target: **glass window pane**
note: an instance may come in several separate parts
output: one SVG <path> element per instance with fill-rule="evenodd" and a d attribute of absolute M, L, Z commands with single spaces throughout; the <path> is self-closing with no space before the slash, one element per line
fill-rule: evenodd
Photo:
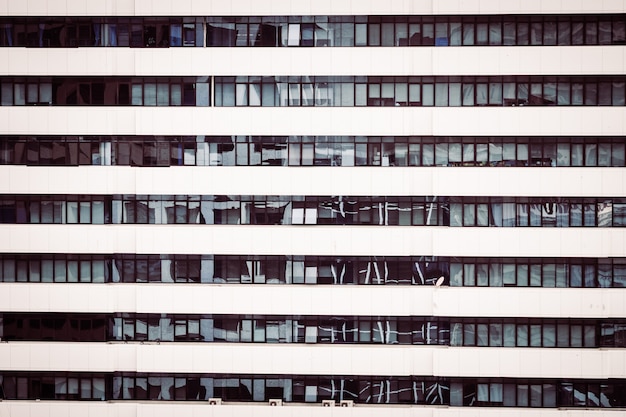
<path fill-rule="evenodd" d="M 623 167 L 625 163 L 625 157 L 626 145 L 623 143 L 614 143 L 612 147 L 611 158 L 611 166 L 616 167 Z"/>
<path fill-rule="evenodd" d="M 237 84 L 236 85 L 236 106 L 248 106 L 248 85 L 239 83 Z"/>
<path fill-rule="evenodd" d="M 463 266 L 464 270 L 463 274 L 464 284 L 466 286 L 472 286 L 476 285 L 475 278 L 475 268 L 474 264 L 464 264 Z"/>
<path fill-rule="evenodd" d="M 486 45 L 488 44 L 489 36 L 489 28 L 487 23 L 477 23 L 476 26 L 476 44 L 479 45 Z"/>
<path fill-rule="evenodd" d="M 584 22 L 580 21 L 578 22 L 572 22 L 571 35 L 572 33 L 572 42 L 571 40 L 572 45 L 581 45 L 583 44 L 584 34 Z"/>
<path fill-rule="evenodd" d="M 552 347 L 556 346 L 556 326 L 553 324 L 544 324 L 543 327 L 543 343 L 544 347 Z"/>
<path fill-rule="evenodd" d="M 13 87 L 11 83 L 10 83 L 5 82 L 1 84 L 0 90 L 0 94 L 1 100 L 0 105 L 5 106 L 12 106 L 13 104 Z"/>
<path fill-rule="evenodd" d="M 461 22 L 451 22 L 449 26 L 450 28 L 450 42 L 449 44 L 453 46 L 461 45 L 462 43 L 462 27 Z"/>
<path fill-rule="evenodd" d="M 463 105 L 466 106 L 474 106 L 474 84 L 467 83 L 463 83 Z"/>
<path fill-rule="evenodd" d="M 463 204 L 463 225 L 466 226 L 475 226 L 476 224 L 476 209 L 474 204 Z"/>
<path fill-rule="evenodd" d="M 488 341 L 489 341 L 488 337 L 489 327 L 487 324 L 477 324 L 476 328 L 477 336 L 477 346 L 489 346 Z"/>
<path fill-rule="evenodd" d="M 517 334 L 516 345 L 520 347 L 525 347 L 529 345 L 528 331 L 528 325 L 520 324 L 518 325 L 517 326 Z"/>
<path fill-rule="evenodd" d="M 489 346 L 494 346 L 498 347 L 503 346 L 502 324 L 498 323 L 493 323 L 489 325 Z"/>
<path fill-rule="evenodd" d="M 626 22 L 620 19 L 618 20 L 613 20 L 612 25 L 612 44 L 618 44 L 623 45 L 626 40 Z"/>
<path fill-rule="evenodd" d="M 491 263 L 489 269 L 489 287 L 498 287 L 503 285 L 502 274 L 502 264 L 496 263 Z"/>
<path fill-rule="evenodd" d="M 450 384 L 450 406 L 463 406 L 463 383 L 458 382 L 454 382 Z"/>
<path fill-rule="evenodd" d="M 610 44 L 612 40 L 611 21 L 600 21 L 598 24 L 598 43 L 602 45 Z"/>
<path fill-rule="evenodd" d="M 367 24 L 355 24 L 355 46 L 365 46 L 367 43 Z"/>
<path fill-rule="evenodd" d="M 543 394 L 542 389 L 542 385 L 540 384 L 531 384 L 530 387 L 530 406 L 533 407 L 541 407 L 543 406 L 542 395 Z"/>
<path fill-rule="evenodd" d="M 516 325 L 513 323 L 505 323 L 503 327 L 503 346 L 510 347 L 512 347 L 516 345 Z"/>
<path fill-rule="evenodd" d="M 164 83 L 159 83 L 157 86 L 157 105 L 160 106 L 168 106 L 169 104 L 169 85 Z"/>
<path fill-rule="evenodd" d="M 543 41 L 543 24 L 540 22 L 532 22 L 531 25 L 530 40 L 530 44 L 533 45 L 541 45 Z"/>
<path fill-rule="evenodd" d="M 502 27 L 500 22 L 490 22 L 489 27 L 489 44 L 492 45 L 501 45 L 502 43 Z"/>
<path fill-rule="evenodd" d="M 542 326 L 539 324 L 532 324 L 529 326 L 530 332 L 530 346 L 535 347 L 541 347 L 542 345 Z"/>
<path fill-rule="evenodd" d="M 463 25 L 463 45 L 473 45 L 475 40 L 474 38 L 475 34 L 475 27 L 473 22 L 464 22 Z"/>
<path fill-rule="evenodd" d="M 41 83 L 39 86 L 39 104 L 52 104 L 52 84 L 50 83 Z"/>
<path fill-rule="evenodd" d="M 557 327 L 557 346 L 560 347 L 569 347 L 569 325 L 567 324 L 558 324 Z"/>
<path fill-rule="evenodd" d="M 170 94 L 170 99 L 171 105 L 175 106 L 179 106 L 182 105 L 182 89 L 180 84 L 174 84 L 170 86 L 171 91 Z"/>
<path fill-rule="evenodd" d="M 475 325 L 473 324 L 466 323 L 464 325 L 463 340 L 463 344 L 466 346 L 475 346 L 476 344 L 476 340 Z"/>
<path fill-rule="evenodd" d="M 571 334 L 570 338 L 571 338 L 570 346 L 573 347 L 582 347 L 583 345 L 582 332 L 582 326 L 580 325 L 572 325 L 570 330 Z"/>
<path fill-rule="evenodd" d="M 612 82 L 612 106 L 624 106 L 625 102 L 625 89 L 624 91 L 625 83 L 623 82 Z"/>
<path fill-rule="evenodd" d="M 433 106 L 434 104 L 434 85 L 432 84 L 423 84 L 422 87 L 422 105 L 425 106 Z"/>
<path fill-rule="evenodd" d="M 516 43 L 516 28 L 514 20 L 509 22 L 504 22 L 503 27 L 503 44 L 506 45 L 515 45 Z"/>
<path fill-rule="evenodd" d="M 370 24 L 368 28 L 368 42 L 370 46 L 379 46 L 381 41 L 380 36 L 380 24 Z"/>
<path fill-rule="evenodd" d="M 517 27 L 517 45 L 528 45 L 529 43 L 529 23 L 527 22 L 518 22 Z"/>
<path fill-rule="evenodd" d="M 520 407 L 528 407 L 529 403 L 529 386 L 520 384 L 521 385 L 517 385 L 517 405 Z"/>
<path fill-rule="evenodd" d="M 556 407 L 557 403 L 556 402 L 556 385 L 552 384 L 543 384 L 543 407 Z"/>
<path fill-rule="evenodd" d="M 381 28 L 381 40 L 382 46 L 394 46 L 395 37 L 394 30 L 394 24 L 392 23 L 382 23 Z"/>
<path fill-rule="evenodd" d="M 209 106 L 210 102 L 209 91 L 209 84 L 204 82 L 197 82 L 196 85 L 196 106 Z"/>
<path fill-rule="evenodd" d="M 147 106 L 155 106 L 156 104 L 156 83 L 145 83 L 144 86 L 144 105 Z"/>
<path fill-rule="evenodd" d="M 557 96 L 557 104 L 560 105 L 570 105 L 571 103 L 570 90 L 570 83 L 561 81 L 558 83 Z"/>
<path fill-rule="evenodd" d="M 601 105 L 611 105 L 612 101 L 611 100 L 611 91 L 612 93 L 611 83 L 605 82 L 600 82 L 599 84 L 598 95 L 598 104 Z"/>
<path fill-rule="evenodd" d="M 557 23 L 554 21 L 544 21 L 544 45 L 557 45 Z"/>
<path fill-rule="evenodd" d="M 143 105 L 143 86 L 140 84 L 133 84 L 131 88 L 131 90 L 132 102 L 131 100 L 132 105 L 139 105 L 139 106 Z"/>
<path fill-rule="evenodd" d="M 450 83 L 449 86 L 449 106 L 461 106 L 462 102 L 462 100 L 461 83 Z"/>
<path fill-rule="evenodd" d="M 435 105 L 438 106 L 448 106 L 448 83 L 436 83 L 435 88 Z"/>
<path fill-rule="evenodd" d="M 569 45 L 571 44 L 570 37 L 571 31 L 570 22 L 568 21 L 562 21 L 558 22 L 558 44 L 561 45 Z"/>

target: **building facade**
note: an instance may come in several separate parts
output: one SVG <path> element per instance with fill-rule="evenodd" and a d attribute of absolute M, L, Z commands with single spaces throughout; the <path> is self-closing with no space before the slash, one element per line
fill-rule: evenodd
<path fill-rule="evenodd" d="M 626 6 L 624 0 L 563 2 L 555 0 L 517 2 L 475 1 L 160 1 L 126 0 L 97 2 L 0 0 L 0 404 L 0 415 L 181 416 L 316 416 L 321 413 L 346 416 L 619 416 L 626 407 Z"/>

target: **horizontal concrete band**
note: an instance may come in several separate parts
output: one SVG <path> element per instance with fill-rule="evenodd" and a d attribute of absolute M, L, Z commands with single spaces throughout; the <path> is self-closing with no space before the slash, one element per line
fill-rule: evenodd
<path fill-rule="evenodd" d="M 380 14 L 507 14 L 602 13 L 625 13 L 626 6 L 622 0 L 583 2 L 578 1 L 564 2 L 557 0 L 531 0 L 520 2 L 502 2 L 486 0 L 459 1 L 451 0 L 385 1 L 313 0 L 306 0 L 295 2 L 284 0 L 273 1 L 267 0 L 258 1 L 242 0 L 227 1 L 215 0 L 189 0 L 182 2 L 139 0 L 109 0 L 98 2 L 85 2 L 78 0 L 1 0 L 0 5 L 0 13 L 17 16 L 75 15 L 90 16 L 196 16 L 213 15 L 218 16 L 241 15 L 307 15 Z"/>
<path fill-rule="evenodd" d="M 583 167 L 544 168 L 482 167 L 325 167 L 215 166 L 146 167 L 108 166 L 53 167 L 47 166 L 0 166 L 0 178 L 6 179 L 0 183 L 0 194 L 85 194 L 195 195 L 342 196 L 437 196 L 456 197 L 467 196 L 498 197 L 502 196 L 515 197 L 531 196 L 536 197 L 625 197 L 626 170 L 617 168 Z"/>
<path fill-rule="evenodd" d="M 582 288 L 509 288 L 409 286 L 319 285 L 171 284 L 142 284 L 3 283 L 0 301 L 3 312 L 21 312 L 132 313 L 285 315 L 394 316 L 490 317 L 595 318 L 626 318 L 626 290 L 619 288 L 586 289 Z"/>
<path fill-rule="evenodd" d="M 123 224 L 119 225 L 53 224 L 8 225 L 3 223 L 0 227 L 0 253 L 104 253 L 259 255 L 327 255 L 350 256 L 462 256 L 487 257 L 623 257 L 626 252 L 626 228 L 618 227 L 570 228 L 506 227 L 359 226 L 337 225 L 332 226 L 314 225 L 289 226 L 285 225 L 145 225 Z"/>
<path fill-rule="evenodd" d="M 0 367 L 6 371 L 16 370 L 24 371 L 122 372 L 222 373 L 231 374 L 308 375 L 362 375 L 466 377 L 559 378 L 622 378 L 626 369 L 626 363 L 620 350 L 492 348 L 461 347 L 457 348 L 434 347 L 337 345 L 213 344 L 173 343 L 150 344 L 100 343 L 43 343 L 12 342 L 0 344 Z"/>
<path fill-rule="evenodd" d="M 618 45 L 587 45 L 583 46 L 481 46 L 459 47 L 365 47 L 299 48 L 222 47 L 188 48 L 126 48 L 120 47 L 84 48 L 26 48 L 14 47 L 0 48 L 0 75 L 61 76 L 224 76 L 367 76 L 415 76 L 544 75 L 619 75 L 626 71 L 626 47 Z"/>
<path fill-rule="evenodd" d="M 407 135 L 465 136 L 626 136 L 626 107 L 557 106 L 505 107 L 149 107 L 111 106 L 107 107 L 87 106 L 16 106 L 12 107 L 0 107 L 0 134 L 33 135 L 349 135 L 398 136 Z"/>
<path fill-rule="evenodd" d="M 316 417 L 322 415 L 330 417 L 378 417 L 382 414 L 391 417 L 617 417 L 623 415 L 623 409 L 551 409 L 529 408 L 467 407 L 388 405 L 357 405 L 353 407 L 331 407 L 321 408 L 321 403 L 313 404 L 290 404 L 284 403 L 282 407 L 271 407 L 266 403 L 223 403 L 219 406 L 210 406 L 205 402 L 163 402 L 159 401 L 143 402 L 122 401 L 118 402 L 78 401 L 71 402 L 61 401 L 4 401 L 0 405 L 0 416 L 15 416 L 42 415 L 58 416 L 73 415 L 88 415 L 92 417 L 132 416 L 141 417 L 168 417 L 174 415 L 182 417 L 195 417 L 199 415 L 210 417 L 236 417 L 252 413 L 258 417 Z"/>

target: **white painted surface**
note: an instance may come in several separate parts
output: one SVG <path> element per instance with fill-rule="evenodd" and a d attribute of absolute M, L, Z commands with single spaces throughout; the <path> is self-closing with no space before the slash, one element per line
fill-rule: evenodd
<path fill-rule="evenodd" d="M 134 135 L 368 135 L 391 136 L 414 135 L 455 136 L 567 136 L 589 136 L 626 135 L 626 107 L 556 106 L 516 107 L 224 107 L 144 107 L 112 106 L 108 107 L 86 106 L 16 107 L 0 107 L 0 134 L 79 135 Z"/>
<path fill-rule="evenodd" d="M 270 407 L 265 403 L 224 403 L 220 406 L 210 406 L 205 402 L 164 402 L 158 401 L 136 402 L 124 401 L 116 402 L 76 401 L 72 402 L 58 401 L 4 401 L 0 403 L 0 417 L 21 416 L 39 416 L 62 417 L 69 416 L 112 417 L 192 417 L 204 416 L 209 417 L 237 417 L 251 415 L 258 417 L 378 417 L 382 415 L 392 417 L 617 417 L 623 415 L 623 409 L 549 409 L 527 408 L 413 406 L 405 405 L 363 405 L 359 404 L 354 407 L 342 407 L 322 408 L 320 403 L 314 404 L 285 404 L 281 407 Z"/>
<path fill-rule="evenodd" d="M 623 0 L 584 1 L 536 0 L 514 1 L 503 2 L 496 0 L 418 0 L 410 1 L 396 0 L 392 1 L 304 0 L 295 2 L 288 0 L 233 0 L 229 1 L 217 0 L 154 1 L 148 0 L 104 0 L 95 2 L 78 0 L 0 0 L 0 14 L 19 15 L 72 15 L 95 16 L 109 15 L 126 16 L 162 16 L 177 15 L 181 16 L 204 15 L 226 16 L 233 15 L 291 15 L 396 14 L 512 14 L 595 13 L 624 13 L 626 6 Z"/>
<path fill-rule="evenodd" d="M 284 255 L 397 256 L 413 256 L 551 257 L 623 257 L 626 252 L 626 228 L 511 228 L 396 226 L 320 226 L 201 225 L 12 225 L 2 224 L 0 228 L 0 252 L 15 253 L 35 252 L 46 253 L 130 253 L 153 254 L 233 254 Z"/>
<path fill-rule="evenodd" d="M 357 196 L 429 196 L 590 197 L 626 197 L 626 170 L 617 168 L 584 167 L 543 168 L 531 167 L 317 167 L 228 166 L 224 167 L 203 166 L 199 167 L 184 166 L 167 168 L 156 167 L 100 166 L 56 167 L 0 166 L 0 192 L 5 194 L 125 194 L 182 195 L 289 195 L 312 196 L 350 195 Z"/>
<path fill-rule="evenodd" d="M 527 288 L 476 288 L 408 286 L 253 285 L 235 284 L 228 285 L 206 284 L 109 284 L 3 283 L 0 302 L 5 312 L 44 312 L 48 311 L 98 313 L 129 312 L 166 314 L 210 314 L 379 316 L 497 317 L 558 318 L 621 318 L 626 316 L 626 293 L 623 289 Z"/>
<path fill-rule="evenodd" d="M 486 75 L 610 75 L 623 74 L 626 70 L 626 47 L 618 45 L 602 46 L 513 46 L 429 47 L 281 48 L 238 47 L 234 48 L 85 48 L 0 48 L 0 75 L 63 76 L 81 75 L 86 76 L 231 76 L 235 75 L 248 76 L 308 76 L 315 75 L 326 76 L 341 75 L 350 76 L 369 75 L 373 76 Z"/>
<path fill-rule="evenodd" d="M 214 373 L 296 375 L 366 375 L 464 377 L 567 378 L 622 378 L 626 370 L 626 362 L 620 350 L 514 348 L 500 348 L 405 346 L 345 345 L 177 343 L 75 343 L 8 342 L 0 344 L 0 365 L 4 371 L 20 370 L 27 371 L 118 372 Z"/>

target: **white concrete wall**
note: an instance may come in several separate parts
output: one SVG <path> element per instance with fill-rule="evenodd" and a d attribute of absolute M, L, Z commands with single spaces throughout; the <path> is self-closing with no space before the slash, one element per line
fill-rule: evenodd
<path fill-rule="evenodd" d="M 379 76 L 436 75 L 553 75 L 557 74 L 580 75 L 611 75 L 624 74 L 626 67 L 626 46 L 521 46 L 499 47 L 495 46 L 449 47 L 371 47 L 343 48 L 173 48 L 157 49 L 121 48 L 0 48 L 0 74 L 7 75 L 71 76 L 79 74 L 86 76 L 196 76 L 251 75 L 283 76 L 340 75 L 352 76 L 365 75 Z"/>
<path fill-rule="evenodd" d="M 360 1 L 342 0 L 308 0 L 295 2 L 288 0 L 236 0 L 232 1 L 212 0 L 159 1 L 145 0 L 105 0 L 96 2 L 77 0 L 0 0 L 0 14 L 21 16 L 26 15 L 78 15 L 91 16 L 114 15 L 123 16 L 214 15 L 218 16 L 239 15 L 286 15 L 401 14 L 516 14 L 591 13 L 625 13 L 626 6 L 623 0 L 584 1 L 536 0 L 503 2 L 496 0 L 421 0 L 411 1 L 395 0 L 391 1 L 379 0 Z"/>
<path fill-rule="evenodd" d="M 145 107 L 113 106 L 107 107 L 83 106 L 16 107 L 0 107 L 0 134 L 64 135 L 248 135 L 370 135 L 391 136 L 414 135 L 455 136 L 568 136 L 593 136 L 626 135 L 626 107 L 548 107 L 544 106 L 530 107 L 267 107 Z"/>
<path fill-rule="evenodd" d="M 260 417 L 378 417 L 382 415 L 392 417 L 617 417 L 623 415 L 623 409 L 559 409 L 476 407 L 437 407 L 400 405 L 396 406 L 374 405 L 358 405 L 354 407 L 342 407 L 322 408 L 320 403 L 307 405 L 300 404 L 292 405 L 286 404 L 282 407 L 270 407 L 266 404 L 224 403 L 219 406 L 210 406 L 205 402 L 183 403 L 152 401 L 154 402 L 100 402 L 76 401 L 72 402 L 56 401 L 5 401 L 0 403 L 0 417 L 19 416 L 39 416 L 43 415 L 51 417 L 81 416 L 100 417 L 170 417 L 174 415 L 178 417 L 238 417 L 248 415 Z"/>
<path fill-rule="evenodd" d="M 0 301 L 4 312 L 44 312 L 48 311 L 97 313 L 129 312 L 167 314 L 241 314 L 254 315 L 403 316 L 478 317 L 622 318 L 626 316 L 626 291 L 620 288 L 611 289 L 539 288 L 477 288 L 406 286 L 257 285 L 139 284 L 124 283 L 119 284 L 3 283 Z"/>
<path fill-rule="evenodd" d="M 498 196 L 518 197 L 525 196 L 542 197 L 626 197 L 626 170 L 617 168 L 583 167 L 544 168 L 482 167 L 272 167 L 268 166 L 246 167 L 149 167 L 104 166 L 53 167 L 0 166 L 0 193 L 5 194 L 88 194 L 221 195 L 293 195 L 312 196 L 347 195 L 362 196 Z"/>
<path fill-rule="evenodd" d="M 135 372 L 202 373 L 300 375 L 366 375 L 466 377 L 553 378 L 622 378 L 626 371 L 626 361 L 621 350 L 513 348 L 441 347 L 413 346 L 266 344 L 172 343 L 75 343 L 8 342 L 0 344 L 0 366 L 6 371 Z"/>
<path fill-rule="evenodd" d="M 623 257 L 626 252 L 626 228 L 516 228 L 381 226 L 319 226 L 200 225 L 4 225 L 0 226 L 0 252 L 15 253 L 131 253 L 154 254 L 234 254 L 282 255 L 401 256 L 415 256 L 540 257 Z"/>

